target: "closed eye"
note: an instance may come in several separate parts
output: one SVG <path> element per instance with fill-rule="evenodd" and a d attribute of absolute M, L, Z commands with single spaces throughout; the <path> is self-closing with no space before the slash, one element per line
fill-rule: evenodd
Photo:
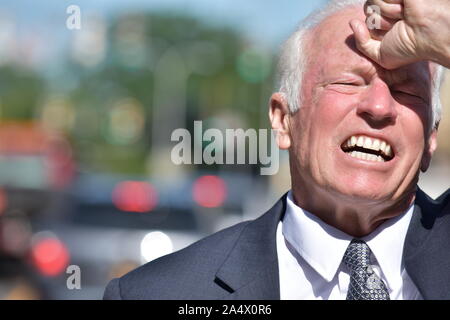
<path fill-rule="evenodd" d="M 335 82 L 337 83 L 333 83 L 331 84 L 338 85 L 342 85 L 353 86 L 357 86 L 361 85 L 360 83 L 352 82 Z"/>
<path fill-rule="evenodd" d="M 348 94 L 355 94 L 359 92 L 363 89 L 364 85 L 363 83 L 355 82 L 333 82 L 335 83 L 331 83 L 327 86 L 329 90 L 331 90 L 339 93 Z"/>
<path fill-rule="evenodd" d="M 410 93 L 412 92 L 397 90 L 392 90 L 392 94 L 397 96 L 400 95 L 401 97 L 417 99 L 421 100 L 421 101 L 426 103 L 427 101 L 423 97 L 416 94 Z"/>

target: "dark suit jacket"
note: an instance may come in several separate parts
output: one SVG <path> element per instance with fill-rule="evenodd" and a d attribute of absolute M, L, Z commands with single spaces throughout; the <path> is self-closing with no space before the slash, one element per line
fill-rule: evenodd
<path fill-rule="evenodd" d="M 181 299 L 185 300 L 198 299 L 202 300 L 213 299 L 280 299 L 279 276 L 276 243 L 276 232 L 277 226 L 285 211 L 286 194 L 267 212 L 256 220 L 241 223 L 212 235 L 193 244 L 186 248 L 148 263 L 118 279 L 113 279 L 105 289 L 104 299 Z M 412 219 L 406 237 L 403 255 L 406 270 L 418 288 L 424 299 L 450 299 L 450 190 L 434 201 L 419 189 Z"/>

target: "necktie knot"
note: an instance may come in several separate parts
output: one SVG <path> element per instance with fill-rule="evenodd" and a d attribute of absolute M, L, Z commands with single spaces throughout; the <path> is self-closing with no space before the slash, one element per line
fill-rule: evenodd
<path fill-rule="evenodd" d="M 350 270 L 355 271 L 361 269 L 366 269 L 370 264 L 370 257 L 371 251 L 367 244 L 362 240 L 357 239 L 353 239 L 347 249 L 344 255 L 343 260 L 345 264 Z"/>

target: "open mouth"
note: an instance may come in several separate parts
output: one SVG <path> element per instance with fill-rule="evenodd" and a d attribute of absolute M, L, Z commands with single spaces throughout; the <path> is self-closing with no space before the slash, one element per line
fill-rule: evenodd
<path fill-rule="evenodd" d="M 361 135 L 357 136 L 351 136 L 341 145 L 341 149 L 346 153 L 355 158 L 369 161 L 380 162 L 385 162 L 389 161 L 393 159 L 395 155 L 393 150 L 390 144 L 385 141 L 378 139 L 368 137 L 366 136 Z"/>

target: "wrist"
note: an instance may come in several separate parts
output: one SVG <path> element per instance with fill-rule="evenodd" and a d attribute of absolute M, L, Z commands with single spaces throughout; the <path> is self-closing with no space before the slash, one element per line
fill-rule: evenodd
<path fill-rule="evenodd" d="M 446 41 L 441 41 L 444 39 L 434 39 L 434 41 L 429 41 L 429 38 L 422 37 L 427 40 L 423 43 L 419 42 L 416 48 L 417 52 L 417 57 L 421 60 L 431 61 L 446 67 L 450 69 L 450 43 L 446 43 Z"/>
<path fill-rule="evenodd" d="M 450 68 L 450 44 L 446 46 L 444 46 L 438 50 L 435 51 L 431 60 L 434 62 L 447 68 Z"/>

